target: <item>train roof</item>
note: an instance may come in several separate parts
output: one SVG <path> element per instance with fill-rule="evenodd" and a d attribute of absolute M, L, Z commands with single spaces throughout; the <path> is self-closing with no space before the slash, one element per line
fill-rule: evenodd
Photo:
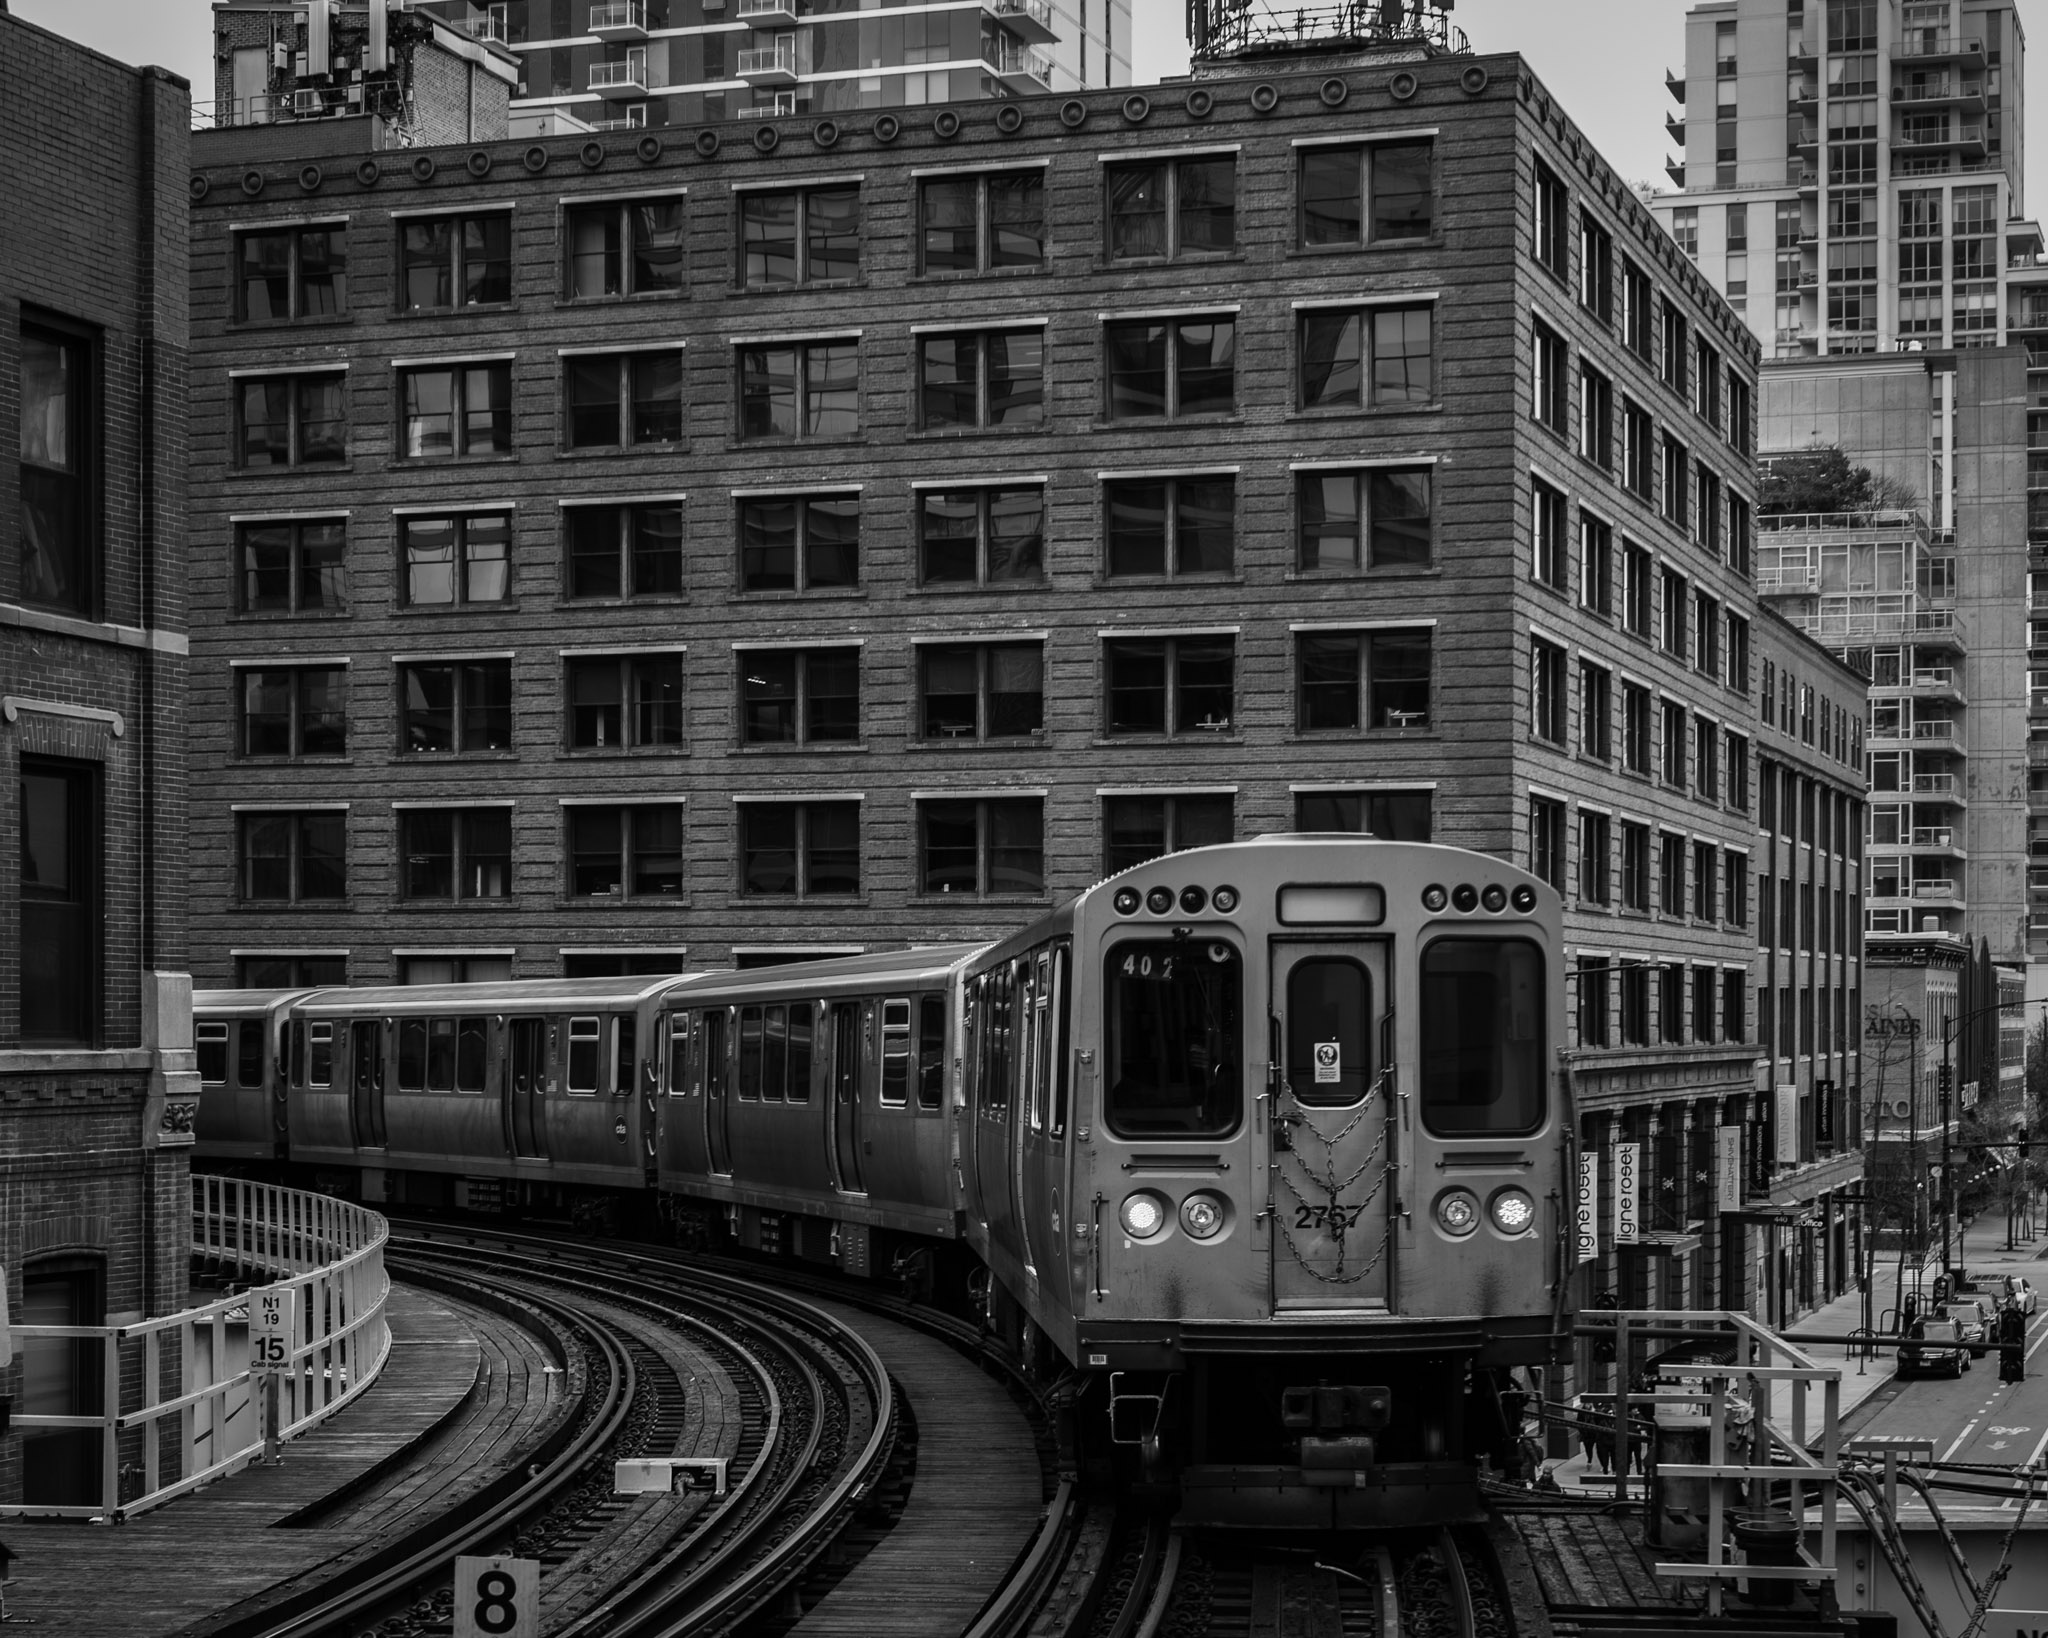
<path fill-rule="evenodd" d="M 313 991 L 300 997 L 299 1007 L 322 1012 L 444 1012 L 463 1009 L 486 1010 L 499 1006 L 517 1007 L 558 1002 L 572 1005 L 637 1004 L 696 974 L 666 974 L 581 978 L 551 978 L 439 984 L 339 987 Z"/>
<path fill-rule="evenodd" d="M 228 1011 L 241 1012 L 262 1010 L 280 1001 L 311 992 L 302 988 L 293 990 L 251 989 L 200 989 L 193 992 L 194 1013 Z"/>
<path fill-rule="evenodd" d="M 852 991 L 875 987 L 879 981 L 901 986 L 942 984 L 953 969 L 987 945 L 980 941 L 943 944 L 894 952 L 877 952 L 698 975 L 670 981 L 671 994 L 677 1001 L 693 1001 L 711 994 L 737 998 L 785 996 L 794 988 L 813 992 Z"/>

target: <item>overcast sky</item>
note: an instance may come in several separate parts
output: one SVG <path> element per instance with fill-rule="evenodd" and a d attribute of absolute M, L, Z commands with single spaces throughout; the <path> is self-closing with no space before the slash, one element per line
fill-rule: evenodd
<path fill-rule="evenodd" d="M 1675 109 L 1663 85 L 1664 71 L 1683 67 L 1683 18 L 1692 0 L 1457 0 L 1454 18 L 1480 52 L 1520 51 L 1624 178 L 1668 185 L 1661 166 L 1674 149 L 1663 131 L 1664 114 Z M 209 0 L 10 0 L 14 12 L 128 62 L 159 62 L 189 79 L 199 100 L 211 99 Z M 1147 82 L 1186 71 L 1183 0 L 1135 0 L 1136 78 Z M 2028 148 L 2029 193 L 2038 211 L 2048 185 L 2048 26 L 2048 0 L 2020 0 L 2021 20 L 2035 25 L 2035 49 L 2028 67 L 2028 100 L 2035 110 Z M 1289 12 L 1287 0 L 1253 0 Z"/>

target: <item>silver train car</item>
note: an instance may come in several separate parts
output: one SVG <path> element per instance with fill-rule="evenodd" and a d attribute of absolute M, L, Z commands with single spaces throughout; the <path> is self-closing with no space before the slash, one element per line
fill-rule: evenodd
<path fill-rule="evenodd" d="M 1499 1407 L 1509 1370 L 1552 1361 L 1565 1265 L 1567 1140 L 1573 1127 L 1554 1051 L 1563 1037 L 1560 901 L 1538 880 L 1485 854 L 1346 836 L 1284 835 L 1173 854 L 1110 878 L 1005 940 L 690 977 L 306 992 L 282 1001 L 288 1159 L 368 1198 L 516 1209 L 595 1200 L 651 1203 L 687 1238 L 835 1265 L 969 1306 L 1032 1370 L 1065 1382 L 1077 1458 L 1171 1490 L 1188 1522 L 1312 1528 L 1451 1520 L 1477 1511 L 1477 1459 L 1513 1451 Z M 199 1152 L 229 1159 L 254 1137 L 213 1127 Z"/>

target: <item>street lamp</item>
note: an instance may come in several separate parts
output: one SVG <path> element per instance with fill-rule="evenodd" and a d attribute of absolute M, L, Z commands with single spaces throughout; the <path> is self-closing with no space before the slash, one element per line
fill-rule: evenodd
<path fill-rule="evenodd" d="M 1951 1161 L 1951 1106 L 1953 1075 L 1951 1060 L 1952 1045 L 1959 1028 L 1992 1013 L 2023 1008 L 2026 1000 L 2020 999 L 1995 1003 L 1944 1020 L 1942 1034 L 1942 1062 L 1939 1070 L 1938 1089 L 1942 1125 L 1941 1186 L 1940 1206 L 1943 1225 L 1943 1243 L 1942 1271 L 1945 1277 L 1952 1268 L 1951 1247 L 1954 1213 Z"/>

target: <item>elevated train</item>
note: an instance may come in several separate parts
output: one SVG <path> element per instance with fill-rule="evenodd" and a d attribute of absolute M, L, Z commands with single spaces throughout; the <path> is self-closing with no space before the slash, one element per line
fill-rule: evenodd
<path fill-rule="evenodd" d="M 1562 1033 L 1560 904 L 1554 890 L 1500 860 L 1447 847 L 1292 834 L 1171 854 L 1111 878 L 1007 939 L 746 971 L 647 978 L 201 995 L 201 1157 L 286 1163 L 364 1199 L 520 1210 L 552 1205 L 594 1220 L 636 1201 L 757 1250 L 956 1285 L 1027 1364 L 1066 1377 L 1084 1447 L 1175 1490 L 1186 1521 L 1321 1527 L 1455 1520 L 1475 1510 L 1477 1457 L 1513 1451 L 1499 1405 L 1510 1369 L 1551 1363 L 1562 1307 L 1571 1112 L 1554 1062 Z"/>

